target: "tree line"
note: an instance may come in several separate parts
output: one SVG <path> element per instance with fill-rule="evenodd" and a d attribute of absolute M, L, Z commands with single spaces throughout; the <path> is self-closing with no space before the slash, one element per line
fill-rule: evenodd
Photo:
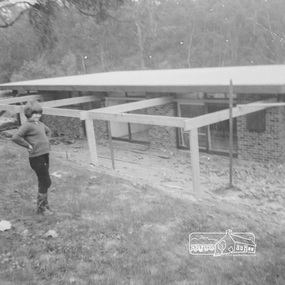
<path fill-rule="evenodd" d="M 43 1 L 49 4 L 40 8 L 28 6 L 27 12 L 16 18 L 25 6 L 15 5 L 10 12 L 7 6 L 4 11 L 0 2 L 0 19 L 13 24 L 0 30 L 0 82 L 5 82 L 39 78 L 118 70 L 159 69 L 187 68 L 221 66 L 273 64 L 283 64 L 285 57 L 285 1 L 279 0 L 139 0 L 53 1 Z"/>

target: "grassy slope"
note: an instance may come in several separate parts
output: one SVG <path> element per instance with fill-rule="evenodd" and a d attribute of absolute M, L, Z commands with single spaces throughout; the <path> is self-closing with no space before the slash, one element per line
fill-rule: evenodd
<path fill-rule="evenodd" d="M 0 156 L 1 166 L 0 177 L 1 185 L 0 218 L 11 222 L 13 227 L 10 231 L 0 232 L 0 276 L 1 284 L 175 284 L 285 284 L 284 230 L 274 221 L 274 214 L 257 212 L 257 209 L 244 206 L 205 200 L 201 203 L 180 200 L 167 195 L 147 185 L 134 185 L 129 181 L 89 171 L 67 162 L 53 159 L 51 163 L 51 173 L 55 171 L 62 173 L 62 178 L 53 178 L 53 184 L 50 193 L 50 202 L 58 212 L 55 216 L 42 217 L 35 215 L 36 178 L 29 166 L 25 151 L 4 141 L 0 141 Z M 257 253 L 255 257 L 222 257 L 190 256 L 188 249 L 189 234 L 198 231 L 211 232 L 223 232 L 230 227 L 233 231 L 252 232 L 256 235 Z M 55 230 L 58 234 L 58 238 L 45 238 L 44 234 L 49 230 Z"/>

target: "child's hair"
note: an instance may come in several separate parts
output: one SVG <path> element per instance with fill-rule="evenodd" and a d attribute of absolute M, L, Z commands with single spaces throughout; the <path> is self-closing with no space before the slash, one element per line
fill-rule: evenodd
<path fill-rule="evenodd" d="M 43 111 L 41 104 L 37 101 L 29 101 L 31 102 L 27 102 L 24 108 L 24 111 L 25 115 L 28 119 L 31 118 L 34 113 L 42 113 L 42 109 Z"/>

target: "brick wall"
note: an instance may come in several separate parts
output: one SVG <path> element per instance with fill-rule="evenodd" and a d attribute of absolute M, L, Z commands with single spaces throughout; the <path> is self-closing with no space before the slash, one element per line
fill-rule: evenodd
<path fill-rule="evenodd" d="M 270 161 L 279 162 L 283 162 L 285 157 L 284 158 L 285 142 L 285 128 L 284 124 L 285 120 L 285 112 L 284 107 L 267 108 L 265 114 L 265 131 L 260 132 L 248 131 L 246 123 L 246 116 L 238 117 L 237 120 L 238 152 L 238 157 L 245 160 L 251 160 L 260 162 L 265 163 Z M 238 102 L 243 104 L 254 101 L 262 100 L 268 98 L 272 98 L 272 96 L 256 95 L 243 95 L 238 97 Z"/>
<path fill-rule="evenodd" d="M 54 116 L 44 115 L 43 117 L 43 121 L 52 131 L 53 137 L 60 136 L 66 136 L 70 138 L 81 138 L 85 137 L 84 128 L 84 122 L 77 118 L 65 117 Z M 94 120 L 94 129 L 96 138 L 96 142 L 100 144 L 105 144 L 107 139 L 108 139 L 108 135 L 107 122 L 99 120 Z"/>
<path fill-rule="evenodd" d="M 285 107 L 278 107 L 280 110 L 280 114 L 279 131 L 278 129 L 279 137 L 279 159 L 280 162 L 284 162 L 285 160 Z"/>
<path fill-rule="evenodd" d="M 98 120 L 94 120 L 94 129 L 95 133 L 96 141 L 98 144 L 102 144 L 105 145 L 108 139 L 108 126 L 106 121 Z"/>
<path fill-rule="evenodd" d="M 159 126 L 150 125 L 149 128 L 150 148 L 159 149 L 157 148 L 162 148 L 168 150 L 172 150 L 172 151 L 177 149 L 177 128 L 173 127 L 169 127 Z M 175 117 L 177 116 L 176 103 L 171 103 L 167 104 L 161 105 L 155 107 L 147 108 L 146 113 L 149 115 L 166 116 Z M 148 97 L 151 98 L 150 94 Z M 166 94 L 163 95 L 166 96 Z"/>
<path fill-rule="evenodd" d="M 84 122 L 77 118 L 65 117 L 57 116 L 43 115 L 43 122 L 52 130 L 53 136 L 66 136 L 70 138 L 81 138 L 85 137 Z M 94 129 L 97 143 L 104 144 L 108 138 L 107 122 L 99 120 L 94 120 Z M 49 97 L 49 100 L 63 99 L 65 98 L 76 97 L 79 95 L 78 92 L 52 92 L 52 96 Z M 76 107 L 76 109 L 80 108 L 84 110 L 94 109 L 100 107 L 98 104 L 102 104 L 100 102 L 94 103 L 84 103 Z M 92 95 L 92 92 L 85 92 L 80 95 Z M 69 108 L 68 106 L 63 108 Z"/>
<path fill-rule="evenodd" d="M 83 129 L 81 120 L 77 118 L 64 117 L 45 115 L 43 115 L 43 117 L 42 121 L 52 130 L 53 136 L 63 136 L 61 135 L 67 136 L 73 138 L 82 138 L 84 135 Z"/>

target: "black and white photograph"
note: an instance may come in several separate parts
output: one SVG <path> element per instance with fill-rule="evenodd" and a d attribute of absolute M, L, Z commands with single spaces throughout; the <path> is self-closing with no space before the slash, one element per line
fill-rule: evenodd
<path fill-rule="evenodd" d="M 285 0 L 0 0 L 0 285 L 211 285 L 285 285 Z"/>

